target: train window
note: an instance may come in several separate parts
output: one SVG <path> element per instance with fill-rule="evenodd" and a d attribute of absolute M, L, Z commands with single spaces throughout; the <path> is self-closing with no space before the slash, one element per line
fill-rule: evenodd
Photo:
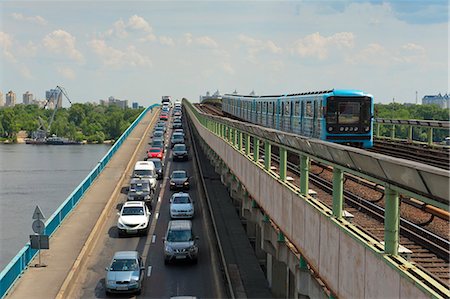
<path fill-rule="evenodd" d="M 262 104 L 262 112 L 265 113 L 267 112 L 267 104 L 268 103 L 264 102 Z"/>
<path fill-rule="evenodd" d="M 313 113 L 315 118 L 317 118 L 319 116 L 318 109 L 318 101 L 316 100 L 312 103 L 314 103 L 314 109 Z"/>
<path fill-rule="evenodd" d="M 306 109 L 305 114 L 306 112 L 305 116 L 308 117 L 313 117 L 313 112 L 312 101 L 307 101 L 306 104 Z"/>
<path fill-rule="evenodd" d="M 288 115 L 286 116 L 290 115 L 290 102 L 284 102 L 285 106 L 284 104 L 284 115 Z"/>
<path fill-rule="evenodd" d="M 300 103 L 299 101 L 295 101 L 294 104 L 294 114 L 295 116 L 299 116 L 300 108 Z"/>

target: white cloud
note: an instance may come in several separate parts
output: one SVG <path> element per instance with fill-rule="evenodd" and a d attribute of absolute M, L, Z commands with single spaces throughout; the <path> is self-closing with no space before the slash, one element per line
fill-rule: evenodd
<path fill-rule="evenodd" d="M 159 39 L 159 41 L 162 45 L 173 46 L 175 45 L 174 40 L 172 38 L 164 36 L 160 36 Z"/>
<path fill-rule="evenodd" d="M 2 31 L 0 31 L 0 46 L 2 53 L 2 54 L 8 61 L 12 62 L 16 62 L 16 59 L 12 52 L 13 39 L 12 38 L 9 34 Z"/>
<path fill-rule="evenodd" d="M 139 40 L 142 41 L 152 41 L 157 40 L 155 36 L 152 32 L 152 28 L 148 22 L 143 18 L 137 15 L 132 15 L 126 23 L 123 19 L 120 19 L 114 23 L 112 28 L 106 31 L 101 37 L 115 36 L 122 39 L 126 38 L 130 32 L 142 32 L 147 35 Z"/>
<path fill-rule="evenodd" d="M 250 61 L 256 63 L 256 55 L 260 53 L 265 51 L 274 54 L 281 54 L 283 50 L 278 46 L 271 40 L 259 40 L 243 34 L 240 34 L 238 37 L 239 42 L 247 47 L 248 57 Z"/>
<path fill-rule="evenodd" d="M 139 16 L 135 15 L 133 15 L 133 16 L 129 18 L 127 26 L 127 28 L 138 31 L 141 30 L 145 32 L 151 32 L 152 30 L 152 28 L 147 21 L 143 18 Z"/>
<path fill-rule="evenodd" d="M 235 74 L 235 70 L 234 69 L 231 65 L 231 64 L 226 62 L 222 62 L 220 65 L 220 66 L 224 72 L 232 75 Z"/>
<path fill-rule="evenodd" d="M 124 51 L 119 50 L 112 47 L 108 46 L 104 40 L 94 39 L 89 42 L 89 45 L 92 49 L 102 60 L 103 64 L 107 66 L 119 68 L 125 66 L 129 66 L 140 67 L 147 66 L 147 67 L 152 65 L 150 58 L 139 53 L 134 46 L 130 46 Z"/>
<path fill-rule="evenodd" d="M 68 67 L 58 67 L 57 72 L 63 76 L 63 77 L 71 80 L 75 79 L 76 76 L 74 70 Z"/>
<path fill-rule="evenodd" d="M 200 36 L 202 37 L 197 37 L 195 40 L 196 43 L 203 46 L 210 48 L 216 48 L 218 47 L 218 43 L 212 38 L 208 36 Z"/>
<path fill-rule="evenodd" d="M 193 37 L 191 33 L 185 33 L 184 36 L 184 40 L 186 45 L 188 45 L 188 46 L 192 44 L 193 40 Z"/>
<path fill-rule="evenodd" d="M 28 79 L 32 79 L 34 78 L 32 74 L 30 69 L 25 65 L 21 64 L 19 67 L 19 72 L 24 78 Z"/>
<path fill-rule="evenodd" d="M 60 29 L 61 30 L 56 30 L 49 34 L 44 37 L 43 42 L 44 47 L 51 52 L 65 55 L 69 58 L 78 62 L 83 62 L 84 58 L 81 52 L 77 50 L 75 45 L 76 41 L 75 37 L 69 33 L 65 31 Z"/>
<path fill-rule="evenodd" d="M 139 39 L 139 41 L 144 42 L 149 41 L 153 41 L 157 40 L 157 37 L 152 33 L 149 34 L 144 37 Z"/>
<path fill-rule="evenodd" d="M 409 43 L 405 44 L 398 49 L 390 50 L 380 44 L 376 43 L 371 43 L 365 48 L 357 54 L 347 60 L 355 65 L 357 63 L 362 64 L 378 66 L 389 67 L 395 64 L 415 64 L 424 62 L 426 58 L 426 53 L 425 48 L 419 45 L 413 43 Z"/>
<path fill-rule="evenodd" d="M 16 21 L 28 22 L 40 25 L 45 25 L 49 22 L 47 20 L 40 16 L 24 16 L 23 14 L 19 13 L 12 13 L 11 15 L 13 19 L 18 20 Z"/>
<path fill-rule="evenodd" d="M 293 52 L 296 53 L 302 57 L 315 57 L 321 60 L 326 59 L 328 55 L 329 48 L 338 49 L 349 48 L 353 48 L 355 38 L 353 33 L 349 32 L 340 32 L 333 35 L 327 37 L 321 35 L 317 32 L 298 40 L 294 44 Z"/>

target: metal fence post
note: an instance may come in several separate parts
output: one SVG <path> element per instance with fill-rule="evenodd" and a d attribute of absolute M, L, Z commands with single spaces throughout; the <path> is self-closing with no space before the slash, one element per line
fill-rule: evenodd
<path fill-rule="evenodd" d="M 333 201 L 332 208 L 333 216 L 339 219 L 342 218 L 343 202 L 343 171 L 337 168 L 333 168 Z"/>
<path fill-rule="evenodd" d="M 411 125 L 409 125 L 408 130 L 408 141 L 411 142 L 412 142 L 413 138 L 413 126 Z"/>
<path fill-rule="evenodd" d="M 250 146 L 251 138 L 249 134 L 246 134 L 245 139 L 245 153 L 247 157 L 250 153 Z"/>
<path fill-rule="evenodd" d="M 243 133 L 240 131 L 238 131 L 237 136 L 237 142 L 238 150 L 241 151 L 243 146 Z"/>
<path fill-rule="evenodd" d="M 272 170 L 271 169 L 271 144 L 267 141 L 265 141 L 265 152 L 264 154 L 265 168 L 268 171 Z"/>
<path fill-rule="evenodd" d="M 400 216 L 399 211 L 399 199 L 398 192 L 391 189 L 385 186 L 385 230 L 384 234 L 385 248 L 385 254 L 398 255 L 399 237 L 399 220 Z"/>
<path fill-rule="evenodd" d="M 255 136 L 253 139 L 253 158 L 254 162 L 258 162 L 259 160 L 259 152 L 260 144 L 259 139 Z"/>
<path fill-rule="evenodd" d="M 428 145 L 430 145 L 431 146 L 433 142 L 433 129 L 434 128 L 430 127 L 428 129 L 428 135 L 427 133 L 428 137 L 427 135 L 428 139 L 427 137 L 428 141 Z"/>
<path fill-rule="evenodd" d="M 286 181 L 287 165 L 287 151 L 285 148 L 281 147 L 279 149 L 280 157 L 279 168 L 280 178 L 282 181 Z"/>
<path fill-rule="evenodd" d="M 309 170 L 310 160 L 308 156 L 304 155 L 300 155 L 300 193 L 305 196 L 308 195 L 309 189 Z"/>

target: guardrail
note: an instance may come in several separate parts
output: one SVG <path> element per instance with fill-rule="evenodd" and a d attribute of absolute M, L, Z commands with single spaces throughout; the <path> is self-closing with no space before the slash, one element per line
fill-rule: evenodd
<path fill-rule="evenodd" d="M 46 227 L 44 233 L 50 236 L 56 231 L 66 217 L 79 202 L 85 193 L 123 143 L 128 136 L 145 115 L 149 111 L 160 104 L 155 104 L 146 108 L 127 129 L 119 138 L 110 149 L 103 158 L 99 161 L 97 165 L 89 174 L 75 189 L 50 217 L 46 222 Z M 29 241 L 25 245 L 1 272 L 0 275 L 0 298 L 4 297 L 12 286 L 20 276 L 34 257 L 39 251 L 35 249 L 32 249 Z"/>

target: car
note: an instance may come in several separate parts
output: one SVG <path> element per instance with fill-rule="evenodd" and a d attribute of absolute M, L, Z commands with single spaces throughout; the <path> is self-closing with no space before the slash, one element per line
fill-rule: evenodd
<path fill-rule="evenodd" d="M 162 123 L 158 122 L 155 127 L 155 130 L 159 128 L 160 130 L 164 132 L 166 131 L 166 127 L 165 123 Z"/>
<path fill-rule="evenodd" d="M 172 125 L 173 129 L 181 129 L 182 127 L 182 123 L 180 119 L 176 119 L 174 120 Z"/>
<path fill-rule="evenodd" d="M 134 235 L 139 234 L 147 234 L 149 229 L 149 220 L 151 214 L 147 206 L 144 202 L 140 201 L 129 201 L 124 203 L 122 207 L 120 212 L 118 212 L 119 217 L 117 222 L 117 226 L 119 234 L 119 236 L 126 234 L 130 234 Z"/>
<path fill-rule="evenodd" d="M 161 141 L 164 146 L 164 138 L 162 137 L 155 137 L 152 139 L 152 143 L 156 141 Z"/>
<path fill-rule="evenodd" d="M 142 285 L 144 277 L 145 267 L 142 259 L 137 251 L 117 251 L 114 255 L 109 267 L 106 268 L 105 286 L 106 294 L 115 293 L 135 293 L 140 294 L 142 289 Z"/>
<path fill-rule="evenodd" d="M 157 138 L 162 138 L 164 137 L 164 133 L 165 132 L 161 131 L 157 130 L 159 131 L 154 131 L 152 135 L 152 139 Z"/>
<path fill-rule="evenodd" d="M 147 151 L 147 155 L 148 159 L 152 158 L 156 158 L 161 159 L 163 158 L 163 154 L 164 154 L 163 148 L 159 147 L 152 147 Z"/>
<path fill-rule="evenodd" d="M 161 159 L 157 158 L 150 158 L 152 159 L 148 159 L 148 161 L 152 161 L 154 163 L 156 172 L 158 176 L 157 179 L 162 179 L 164 175 L 164 165 Z"/>
<path fill-rule="evenodd" d="M 189 159 L 187 149 L 185 144 L 175 144 L 172 150 L 173 158 L 173 160 L 183 160 L 187 161 Z"/>
<path fill-rule="evenodd" d="M 188 189 L 190 188 L 190 184 L 189 180 L 190 178 L 185 170 L 174 170 L 171 175 L 170 177 L 170 181 L 169 186 L 170 186 L 170 190 L 179 189 Z"/>
<path fill-rule="evenodd" d="M 132 178 L 130 182 L 130 187 L 128 188 L 127 199 L 129 201 L 143 201 L 151 205 L 152 195 L 153 197 L 153 191 L 150 187 L 148 180 L 146 180 L 138 178 Z"/>
<path fill-rule="evenodd" d="M 171 147 L 174 147 L 175 144 L 180 144 L 185 142 L 184 138 L 184 134 L 178 133 L 173 133 L 171 139 Z"/>
<path fill-rule="evenodd" d="M 184 136 L 182 137 L 185 137 L 184 130 L 181 128 L 177 129 L 176 129 L 172 132 L 175 133 L 180 133 Z"/>
<path fill-rule="evenodd" d="M 194 216 L 195 209 L 194 208 L 194 203 L 188 193 L 181 192 L 173 194 L 170 200 L 170 215 L 172 219 L 179 218 L 193 218 Z"/>
<path fill-rule="evenodd" d="M 182 112 L 180 111 L 175 111 L 173 114 L 174 117 L 180 117 L 181 119 L 182 115 Z"/>
<path fill-rule="evenodd" d="M 152 140 L 151 145 L 152 148 L 161 148 L 164 152 L 164 141 L 161 139 L 157 140 Z"/>
<path fill-rule="evenodd" d="M 166 113 L 161 113 L 159 118 L 161 119 L 159 120 L 166 120 L 167 122 L 168 118 L 168 114 Z"/>
<path fill-rule="evenodd" d="M 171 260 L 189 259 L 196 263 L 198 259 L 198 252 L 199 250 L 197 244 L 198 237 L 195 236 L 192 227 L 192 222 L 189 220 L 173 220 L 169 222 L 166 234 L 164 240 L 164 261 L 167 265 Z"/>

